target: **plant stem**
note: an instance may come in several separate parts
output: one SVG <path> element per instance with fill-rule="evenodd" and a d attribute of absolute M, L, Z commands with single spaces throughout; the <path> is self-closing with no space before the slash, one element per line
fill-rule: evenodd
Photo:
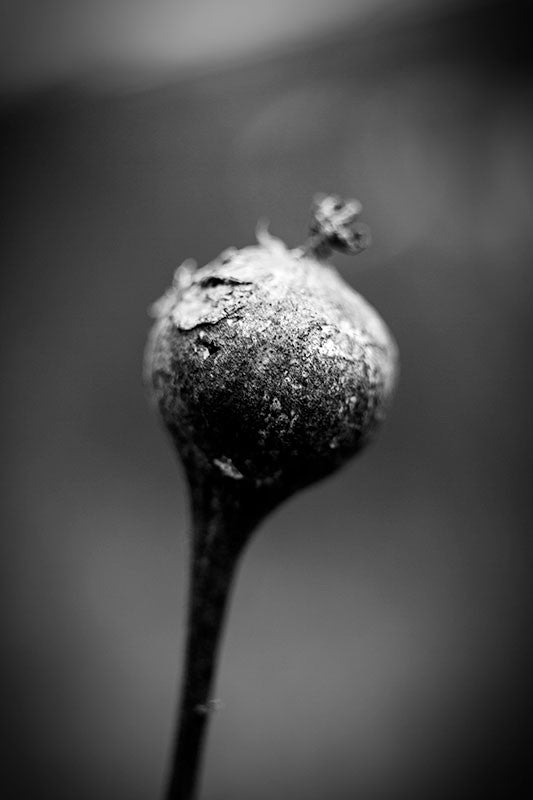
<path fill-rule="evenodd" d="M 233 569 L 222 570 L 213 576 L 210 564 L 204 559 L 194 558 L 191 579 L 191 595 L 179 726 L 176 741 L 173 765 L 168 792 L 168 800 L 192 800 L 195 796 L 197 782 L 209 717 L 209 705 L 210 693 L 213 682 L 227 603 L 233 579 Z"/>
<path fill-rule="evenodd" d="M 178 728 L 175 743 L 171 773 L 166 800 L 193 800 L 197 795 L 202 756 L 212 704 L 210 693 L 216 677 L 217 661 L 228 603 L 240 555 L 249 534 L 256 522 L 246 514 L 238 496 L 212 481 L 204 481 L 192 489 L 193 535 L 187 637 Z"/>

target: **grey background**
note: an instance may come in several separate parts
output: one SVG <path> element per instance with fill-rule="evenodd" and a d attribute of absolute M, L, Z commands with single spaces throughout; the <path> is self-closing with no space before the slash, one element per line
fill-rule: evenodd
<path fill-rule="evenodd" d="M 531 62 L 520 4 L 464 4 L 386 7 L 369 18 L 342 13 L 341 25 L 321 35 L 317 25 L 292 43 L 193 69 L 101 68 L 19 73 L 15 40 L 8 54 L 15 79 L 5 85 L 1 109 L 2 239 L 3 607 L 4 772 L 0 794 L 9 799 L 143 800 L 160 796 L 166 770 L 181 664 L 188 553 L 186 490 L 171 448 L 146 403 L 140 378 L 149 304 L 163 292 L 177 264 L 190 255 L 202 263 L 228 246 L 251 243 L 256 220 L 267 216 L 273 232 L 296 246 L 305 236 L 309 201 L 318 189 L 361 198 L 375 240 L 372 249 L 356 259 L 335 259 L 344 277 L 379 309 L 399 340 L 403 372 L 396 403 L 378 442 L 338 474 L 289 501 L 264 523 L 246 555 L 233 603 L 216 694 L 223 703 L 211 730 L 203 786 L 205 799 L 458 800 L 488 796 L 525 800 L 532 788 L 527 740 L 530 717 L 530 395 L 533 120 Z M 249 34 L 234 28 L 236 42 Z"/>

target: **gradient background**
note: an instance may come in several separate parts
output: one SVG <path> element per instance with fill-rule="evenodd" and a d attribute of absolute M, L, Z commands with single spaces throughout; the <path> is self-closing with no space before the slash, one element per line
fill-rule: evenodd
<path fill-rule="evenodd" d="M 265 522 L 246 555 L 233 603 L 216 694 L 223 702 L 209 736 L 202 800 L 459 800 L 494 797 L 523 800 L 533 795 L 527 736 L 531 733 L 530 624 L 530 519 L 533 194 L 533 70 L 525 4 L 324 0 L 189 2 L 23 0 L 1 4 L 2 343 L 3 533 L 2 771 L 0 796 L 6 800 L 157 800 L 164 782 L 180 674 L 188 563 L 186 494 L 171 448 L 146 402 L 140 378 L 149 304 L 161 294 L 184 257 L 207 261 L 227 246 L 250 244 L 258 217 L 268 216 L 273 231 L 295 246 L 304 239 L 310 198 L 318 189 L 360 197 L 375 245 L 358 259 L 335 259 L 341 273 L 379 309 L 400 342 L 403 372 L 395 407 L 377 443 L 340 473 L 289 501 Z"/>

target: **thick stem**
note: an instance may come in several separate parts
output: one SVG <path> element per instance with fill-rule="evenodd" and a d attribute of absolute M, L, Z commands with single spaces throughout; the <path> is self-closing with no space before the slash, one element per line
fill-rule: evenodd
<path fill-rule="evenodd" d="M 243 546 L 255 524 L 242 511 L 239 503 L 231 502 L 216 486 L 204 484 L 193 491 L 193 546 L 186 649 L 178 727 L 166 800 L 193 800 L 197 795 L 203 748 L 213 705 L 210 695 L 215 680 L 218 655 L 223 632 L 225 616 L 239 558 Z"/>
<path fill-rule="evenodd" d="M 170 782 L 167 796 L 168 800 L 192 800 L 195 796 L 202 755 L 210 714 L 210 694 L 215 675 L 218 652 L 221 640 L 227 604 L 233 580 L 233 568 L 227 568 L 214 575 L 207 559 L 193 559 L 193 564 L 187 641 L 179 722 Z"/>

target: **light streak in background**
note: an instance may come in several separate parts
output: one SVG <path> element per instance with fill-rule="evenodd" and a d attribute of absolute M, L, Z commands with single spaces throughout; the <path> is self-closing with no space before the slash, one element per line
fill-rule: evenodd
<path fill-rule="evenodd" d="M 392 14 L 395 18 L 454 5 L 450 0 L 344 0 L 201 0 L 196 2 L 160 0 L 86 0 L 7 0 L 1 13 L 0 36 L 0 92 L 13 92 L 79 79 L 99 82 L 112 80 L 120 85 L 150 80 L 167 71 L 187 73 L 262 56 L 271 56 L 303 45 L 310 39 L 332 35 L 350 25 L 385 24 Z"/>

